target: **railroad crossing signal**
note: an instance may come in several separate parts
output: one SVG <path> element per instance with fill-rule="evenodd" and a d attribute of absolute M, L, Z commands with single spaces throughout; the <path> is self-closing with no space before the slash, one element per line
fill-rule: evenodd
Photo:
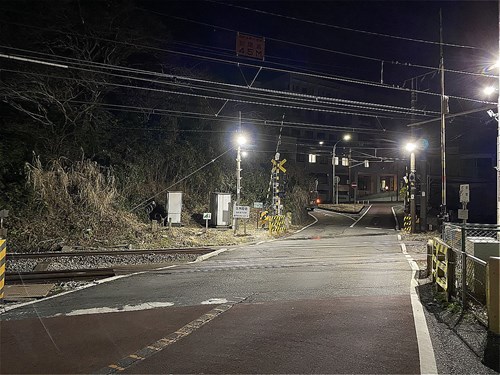
<path fill-rule="evenodd" d="M 284 160 L 280 161 L 279 162 L 273 159 L 271 160 L 273 165 L 272 172 L 278 172 L 278 169 L 282 171 L 284 173 L 286 173 L 286 169 L 282 166 L 286 163 L 287 159 L 282 159 Z"/>

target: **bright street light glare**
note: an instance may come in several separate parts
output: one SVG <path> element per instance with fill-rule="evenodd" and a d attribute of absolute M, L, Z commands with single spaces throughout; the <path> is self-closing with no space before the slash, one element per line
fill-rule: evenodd
<path fill-rule="evenodd" d="M 412 152 L 416 149 L 416 145 L 413 143 L 407 143 L 405 147 L 407 151 Z"/>
<path fill-rule="evenodd" d="M 237 138 L 237 142 L 240 146 L 245 144 L 246 142 L 247 141 L 245 136 L 243 135 L 239 135 Z"/>
<path fill-rule="evenodd" d="M 324 144 L 324 141 L 319 141 L 319 144 L 322 145 Z"/>
<path fill-rule="evenodd" d="M 349 134 L 347 134 L 343 136 L 343 140 L 345 141 L 349 141 L 351 139 L 351 135 Z"/>
<path fill-rule="evenodd" d="M 248 156 L 248 152 L 246 151 L 242 151 L 241 153 L 242 157 L 247 157 Z"/>
<path fill-rule="evenodd" d="M 488 86 L 483 89 L 483 93 L 488 96 L 493 94 L 496 90 L 494 86 Z"/>

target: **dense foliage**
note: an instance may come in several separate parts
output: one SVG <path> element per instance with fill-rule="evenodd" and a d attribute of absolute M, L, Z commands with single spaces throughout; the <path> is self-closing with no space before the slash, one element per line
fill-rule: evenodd
<path fill-rule="evenodd" d="M 215 119 L 210 121 L 185 114 L 193 111 L 207 113 L 211 108 L 210 102 L 200 97 L 178 96 L 171 90 L 165 90 L 154 80 L 134 73 L 134 69 L 196 77 L 206 77 L 208 73 L 185 67 L 159 48 L 169 42 L 168 25 L 149 14 L 138 13 L 133 4 L 109 0 L 96 2 L 59 2 L 57 7 L 47 7 L 45 2 L 23 1 L 3 3 L 0 7 L 2 17 L 0 39 L 3 55 L 30 55 L 33 61 L 3 59 L 0 74 L 0 101 L 2 141 L 0 145 L 0 207 L 11 211 L 10 232 L 14 249 L 52 248 L 54 243 L 81 241 L 94 237 L 115 236 L 115 240 L 137 236 L 140 226 L 147 218 L 142 205 L 152 199 L 163 203 L 167 189 L 184 191 L 184 207 L 188 215 L 207 211 L 209 193 L 215 191 L 235 193 L 235 153 L 229 134 L 234 131 L 234 125 Z M 244 167 L 243 204 L 265 200 L 268 192 L 270 168 L 269 157 L 256 155 Z M 307 189 L 299 186 L 300 178 L 291 178 L 288 208 L 295 210 L 295 219 L 301 221 Z M 25 7 L 37 8 L 38 12 L 23 13 Z M 64 68 L 65 61 L 79 68 Z"/>

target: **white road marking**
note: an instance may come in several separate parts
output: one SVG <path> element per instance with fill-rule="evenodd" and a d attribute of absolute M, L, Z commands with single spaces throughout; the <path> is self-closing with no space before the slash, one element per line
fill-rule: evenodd
<path fill-rule="evenodd" d="M 318 221 L 318 220 L 314 215 L 309 212 L 308 213 L 309 215 L 315 219 L 316 220 L 312 223 L 296 231 L 295 233 L 299 233 L 300 232 L 317 223 Z"/>
<path fill-rule="evenodd" d="M 367 214 L 367 212 L 371 209 L 372 205 L 371 204 L 366 211 L 349 227 L 352 228 Z"/>
<path fill-rule="evenodd" d="M 125 305 L 121 307 L 104 307 L 84 309 L 77 309 L 65 314 L 61 313 L 53 315 L 54 317 L 59 316 L 72 316 L 85 315 L 98 314 L 118 312 L 135 311 L 139 311 L 165 307 L 169 307 L 175 304 L 171 302 L 147 302 L 137 305 Z"/>
<path fill-rule="evenodd" d="M 402 250 L 402 252 L 405 256 L 413 272 L 410 285 L 410 294 L 417 339 L 419 352 L 420 368 L 421 374 L 438 374 L 434 352 L 422 305 L 417 294 L 416 289 L 418 283 L 416 278 L 419 271 L 419 268 L 417 264 L 407 252 L 406 247 L 404 243 L 400 243 Z"/>
<path fill-rule="evenodd" d="M 328 211 L 328 213 L 324 213 L 324 210 L 320 211 L 326 216 L 330 216 L 331 218 L 332 214 L 334 215 L 338 215 L 346 217 L 354 221 L 356 221 L 356 218 L 352 218 L 354 217 L 347 215 L 349 214 L 340 213 L 338 212 Z"/>
<path fill-rule="evenodd" d="M 0 308 L 0 315 L 8 311 L 18 308 L 26 306 L 31 305 L 44 301 L 56 298 L 79 291 L 88 288 L 92 287 L 119 279 L 133 276 L 145 273 L 149 271 L 142 271 L 133 273 L 109 277 L 104 279 L 94 281 L 94 282 L 81 286 L 74 289 L 37 300 L 16 304 L 11 306 L 7 306 Z M 153 270 L 162 270 L 170 268 L 177 267 L 177 265 L 170 265 L 170 266 L 158 268 Z"/>
<path fill-rule="evenodd" d="M 397 230 L 401 229 L 399 228 L 399 224 L 396 213 L 395 212 L 394 207 L 396 206 L 392 206 L 391 208 L 396 224 L 396 230 Z"/>
<path fill-rule="evenodd" d="M 228 300 L 223 298 L 214 298 L 204 301 L 201 302 L 202 305 L 221 304 L 223 304 L 228 302 Z"/>
<path fill-rule="evenodd" d="M 198 263 L 202 261 L 218 255 L 228 250 L 227 248 L 223 248 L 218 250 L 217 250 L 207 254 L 202 255 L 196 258 L 196 260 L 187 263 Z"/>

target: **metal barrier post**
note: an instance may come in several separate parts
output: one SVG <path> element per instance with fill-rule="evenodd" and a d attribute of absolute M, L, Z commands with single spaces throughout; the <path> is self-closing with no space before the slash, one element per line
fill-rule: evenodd
<path fill-rule="evenodd" d="M 6 240 L 4 239 L 0 239 L 0 303 L 3 303 L 4 295 L 5 274 L 6 262 Z"/>
<path fill-rule="evenodd" d="M 466 230 L 464 226 L 462 226 L 461 231 L 461 265 L 462 269 L 461 280 L 461 293 L 462 307 L 464 308 L 466 307 L 467 297 L 467 266 L 466 243 Z"/>
<path fill-rule="evenodd" d="M 447 284 L 448 288 L 447 293 L 447 301 L 451 301 L 451 298 L 456 295 L 456 285 L 455 281 L 456 277 L 456 254 L 451 247 L 448 247 L 447 251 L 448 257 L 447 280 Z"/>
<path fill-rule="evenodd" d="M 432 266 L 433 246 L 433 240 L 429 239 L 427 243 L 427 266 L 426 277 L 430 277 L 432 283 L 433 281 L 434 283 L 434 278 L 432 270 L 433 264 Z"/>
<path fill-rule="evenodd" d="M 461 254 L 461 265 L 462 269 L 461 280 L 461 289 L 462 287 L 461 293 L 462 307 L 464 308 L 466 307 L 467 299 L 467 255 L 464 251 Z"/>

